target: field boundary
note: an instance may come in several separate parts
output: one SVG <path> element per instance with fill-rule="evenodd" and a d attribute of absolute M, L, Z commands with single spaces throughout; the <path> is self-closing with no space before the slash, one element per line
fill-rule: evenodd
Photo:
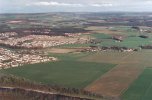
<path fill-rule="evenodd" d="M 136 62 L 121 63 L 128 59 L 128 57 L 132 56 L 135 53 L 133 52 L 132 52 L 128 55 L 124 56 L 116 66 L 109 71 L 107 72 L 95 81 L 84 88 L 86 90 L 97 93 L 98 94 L 104 95 L 107 96 L 121 97 L 122 93 L 129 88 L 130 84 L 131 84 L 138 78 L 141 73 L 142 73 L 143 69 L 144 68 L 140 67 L 140 63 Z M 137 60 L 140 61 L 140 60 L 141 59 Z M 120 75 L 121 74 L 123 75 Z"/>
<path fill-rule="evenodd" d="M 109 73 L 118 67 L 121 63 L 117 64 L 116 65 L 116 66 L 110 70 L 100 77 L 93 82 L 84 88 L 86 88 L 90 86 L 103 77 L 104 77 L 104 75 Z M 124 57 L 123 58 L 122 60 L 126 59 L 127 57 L 131 55 L 132 54 L 128 55 Z"/>
<path fill-rule="evenodd" d="M 132 85 L 140 76 L 143 72 L 145 68 L 144 67 L 142 71 L 141 69 L 141 71 L 138 76 L 137 76 L 133 82 L 132 81 L 130 85 Z M 120 92 L 120 99 L 122 95 L 127 91 L 130 86 L 126 88 Z"/>

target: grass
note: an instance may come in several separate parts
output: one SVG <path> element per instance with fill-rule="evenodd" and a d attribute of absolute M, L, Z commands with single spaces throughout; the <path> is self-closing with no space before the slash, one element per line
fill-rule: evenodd
<path fill-rule="evenodd" d="M 82 58 L 79 60 L 90 62 L 95 61 L 93 62 L 102 63 L 112 63 L 116 64 L 120 63 L 122 59 L 126 57 L 126 56 L 130 54 L 131 53 L 126 52 L 122 52 L 112 51 L 109 51 L 105 52 L 98 52 L 88 56 Z"/>
<path fill-rule="evenodd" d="M 113 27 L 112 30 L 122 31 L 123 32 L 119 32 L 116 34 L 122 35 L 129 36 L 127 37 L 121 42 L 116 42 L 115 40 L 111 39 L 112 35 L 110 34 L 98 33 L 90 34 L 90 36 L 96 38 L 96 39 L 100 39 L 103 41 L 97 45 L 100 46 L 98 45 L 104 46 L 118 46 L 125 47 L 123 46 L 130 48 L 137 48 L 138 50 L 139 46 L 144 45 L 151 45 L 152 43 L 152 34 L 148 33 L 150 34 L 146 33 L 146 35 L 147 35 L 151 38 L 143 38 L 137 37 L 141 34 L 136 30 L 135 30 L 130 27 L 122 27 L 118 26 L 120 27 Z M 68 44 L 64 45 L 58 47 L 66 48 L 81 47 L 87 47 L 91 45 L 92 44 Z M 100 29 L 99 26 L 98 28 Z"/>
<path fill-rule="evenodd" d="M 83 53 L 70 53 L 62 54 L 58 54 L 50 53 L 49 56 L 57 57 L 59 60 L 66 61 L 76 61 L 84 57 L 86 57 L 94 53 L 89 52 L 85 52 Z"/>
<path fill-rule="evenodd" d="M 22 67 L 6 69 L 7 70 L 1 70 L 0 72 L 7 74 L 12 74 L 16 76 L 23 77 L 29 79 L 33 81 L 39 82 L 52 85 L 58 85 L 66 87 L 83 88 L 85 87 L 105 73 L 115 66 L 116 65 L 111 64 L 99 63 L 86 62 L 72 61 L 60 61 L 58 62 L 54 62 L 39 64 L 30 65 L 26 65 Z"/>
<path fill-rule="evenodd" d="M 109 39 L 103 41 L 100 45 L 105 46 L 124 46 L 130 48 L 139 48 L 139 46 L 143 45 L 147 45 L 152 44 L 152 39 L 151 38 L 143 39 L 145 38 L 135 37 L 129 37 L 125 39 L 121 42 L 115 42 L 115 40 Z"/>
<path fill-rule="evenodd" d="M 119 27 L 114 27 L 110 30 L 114 30 L 121 31 L 114 34 L 116 34 L 128 36 L 129 37 L 127 37 L 121 42 L 117 42 L 114 40 L 109 38 L 113 37 L 112 36 L 112 34 L 107 34 L 101 33 L 91 34 L 91 36 L 97 38 L 97 39 L 101 39 L 103 41 L 99 44 L 97 45 L 106 46 L 122 46 L 120 47 L 124 46 L 130 48 L 139 48 L 139 46 L 144 45 L 151 45 L 152 43 L 152 34 L 144 33 L 150 37 L 148 38 L 146 38 L 146 39 L 138 37 L 140 34 L 137 30 L 130 28 L 132 27 L 117 26 Z M 100 29 L 98 26 L 97 29 L 104 30 L 105 29 L 100 28 L 102 29 Z"/>
<path fill-rule="evenodd" d="M 84 61 L 91 62 L 93 61 L 99 63 L 109 63 L 118 64 L 122 63 L 126 64 L 131 63 L 131 64 L 138 63 L 142 66 L 144 67 L 147 66 L 152 66 L 152 62 L 150 58 L 152 58 L 152 50 L 141 50 L 137 52 L 124 52 L 112 51 L 100 52 L 94 53 L 88 56 L 84 57 L 79 60 Z"/>
<path fill-rule="evenodd" d="M 140 76 L 129 88 L 123 95 L 123 97 L 122 95 L 123 100 L 152 100 L 152 94 L 151 96 L 152 90 L 152 68 L 146 68 L 142 74 Z"/>
<path fill-rule="evenodd" d="M 104 39 L 111 38 L 113 37 L 107 34 L 99 33 L 93 33 L 95 34 L 91 34 L 89 35 L 98 39 Z"/>
<path fill-rule="evenodd" d="M 109 38 L 113 37 L 111 36 L 106 34 L 102 34 L 98 33 L 99 34 L 91 34 L 91 36 L 96 37 L 94 38 L 100 39 L 103 41 L 99 44 L 97 45 L 106 46 L 110 46 L 108 47 L 112 46 L 116 46 L 125 47 L 123 46 L 130 48 L 139 48 L 139 46 L 144 45 L 148 45 L 152 44 L 152 38 L 141 38 L 137 36 L 132 37 L 128 37 L 126 38 L 121 42 L 117 42 L 114 40 Z"/>

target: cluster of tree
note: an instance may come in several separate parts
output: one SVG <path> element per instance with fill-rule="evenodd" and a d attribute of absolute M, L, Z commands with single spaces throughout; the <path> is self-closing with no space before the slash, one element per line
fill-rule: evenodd
<path fill-rule="evenodd" d="M 36 46 L 30 47 L 29 48 L 19 45 L 12 45 L 0 43 L 0 46 L 12 49 L 31 49 L 29 50 L 34 49 L 34 50 L 43 49 L 43 47 L 42 46 L 38 46 L 34 47 Z"/>
<path fill-rule="evenodd" d="M 27 98 L 27 100 L 93 100 L 93 99 L 78 97 L 74 96 L 70 96 L 56 93 L 47 93 L 39 91 L 30 90 L 21 88 L 9 88 L 1 87 L 0 90 L 1 94 L 3 92 L 7 93 L 6 92 L 12 93 L 10 94 L 15 96 L 16 94 L 21 96 L 22 97 Z"/>
<path fill-rule="evenodd" d="M 119 22 L 116 20 L 110 21 L 112 20 L 106 19 L 105 21 L 107 22 L 89 22 L 86 24 L 84 25 L 91 26 L 144 26 L 142 25 L 147 26 L 151 27 L 152 26 L 152 22 L 147 20 L 146 18 L 144 22 L 143 20 L 142 23 L 140 19 L 133 19 L 135 18 L 126 20 L 120 19 Z"/>
<path fill-rule="evenodd" d="M 152 49 L 152 45 L 146 45 L 144 46 L 139 46 L 143 49 Z"/>
<path fill-rule="evenodd" d="M 8 24 L 1 24 L 0 27 L 0 33 L 12 31 L 11 30 L 10 26 L 6 25 Z"/>
<path fill-rule="evenodd" d="M 43 28 L 31 28 L 23 29 L 25 28 L 20 29 L 22 28 L 18 29 L 17 29 L 12 30 L 16 32 L 19 33 L 20 36 L 25 35 L 45 35 L 56 36 L 65 35 L 62 33 L 58 33 L 53 31 L 49 28 L 45 28 L 41 27 Z"/>
<path fill-rule="evenodd" d="M 149 38 L 149 36 L 143 35 L 138 36 L 141 38 Z"/>
<path fill-rule="evenodd" d="M 85 32 L 89 32 L 83 28 L 69 27 L 61 27 L 59 28 L 54 28 L 50 29 L 53 31 L 51 32 L 60 33 L 80 33 L 83 32 L 81 33 Z"/>
<path fill-rule="evenodd" d="M 93 49 L 104 50 L 112 50 L 121 51 L 130 50 L 131 48 L 124 47 L 114 46 L 109 47 L 105 46 L 98 46 L 93 45 L 89 46 Z M 138 51 L 138 49 L 131 49 L 134 51 Z"/>
<path fill-rule="evenodd" d="M 88 42 L 92 44 L 97 44 L 102 42 L 102 40 L 100 39 L 92 39 Z"/>
<path fill-rule="evenodd" d="M 125 47 L 113 46 L 109 47 L 103 46 L 99 48 L 103 49 L 102 50 L 112 49 L 113 50 L 119 50 L 117 51 L 122 50 L 128 50 L 130 48 Z"/>
<path fill-rule="evenodd" d="M 20 93 L 26 97 L 35 98 L 31 100 L 35 100 L 66 100 L 92 100 L 88 98 L 100 98 L 106 100 L 119 100 L 117 97 L 117 99 L 113 97 L 107 97 L 86 91 L 82 89 L 68 88 L 66 88 L 58 86 L 46 85 L 38 83 L 32 82 L 23 78 L 19 78 L 11 75 L 0 75 L 0 86 L 3 87 L 14 87 L 13 89 L 7 90 L 9 89 L 0 88 L 0 91 L 4 91 L 6 90 L 15 93 Z M 38 92 L 40 90 L 41 91 L 45 91 L 46 93 L 42 92 Z M 51 91 L 52 95 L 47 93 Z M 31 91 L 33 90 L 38 90 L 38 91 Z M 54 99 L 51 99 L 52 98 Z"/>
<path fill-rule="evenodd" d="M 132 26 L 131 28 L 135 29 L 139 31 L 141 29 L 137 26 Z"/>
<path fill-rule="evenodd" d="M 28 28 L 26 29 L 22 28 L 18 29 L 14 29 L 13 31 L 18 33 L 20 36 L 31 35 L 31 34 L 38 35 L 43 35 L 58 36 L 64 36 L 66 32 L 67 33 L 79 33 L 88 32 L 88 30 L 86 30 L 83 28 L 70 27 L 66 27 L 52 28 L 45 28 L 41 27 L 43 28 Z"/>

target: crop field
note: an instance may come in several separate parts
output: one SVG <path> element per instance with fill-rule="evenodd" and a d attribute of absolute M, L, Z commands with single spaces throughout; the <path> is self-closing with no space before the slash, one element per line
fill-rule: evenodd
<path fill-rule="evenodd" d="M 88 56 L 81 59 L 83 61 L 92 61 L 100 63 L 105 63 L 103 62 L 108 63 L 112 63 L 116 64 L 121 63 L 120 59 L 122 59 L 126 57 L 126 56 L 130 54 L 129 52 L 124 52 L 112 51 L 108 51 L 106 52 L 98 52 Z"/>
<path fill-rule="evenodd" d="M 64 94 L 68 96 L 73 96 L 93 98 L 101 100 L 102 96 L 106 100 L 152 100 L 152 31 L 151 14 L 143 12 L 141 13 L 128 13 L 124 12 L 110 13 L 89 13 L 65 12 L 59 13 L 54 12 L 52 13 L 36 13 L 26 14 L 22 13 L 14 14 L 0 14 L 0 51 L 0 75 L 10 75 L 15 76 L 15 78 L 6 76 L 2 77 L 1 76 L 2 90 L 5 85 L 12 89 L 9 85 L 19 88 L 21 84 L 26 89 L 33 87 L 33 90 L 38 89 L 34 92 L 40 92 L 41 88 L 45 90 L 42 93 L 45 99 L 48 90 L 47 86 L 53 87 L 53 91 L 49 88 L 50 93 L 59 93 L 60 95 Z M 13 98 L 19 99 L 21 98 L 26 99 L 19 94 L 7 91 L 3 93 L 4 91 L 0 92 L 0 96 Z M 26 91 L 25 95 L 32 95 L 34 94 Z M 49 59 L 49 57 L 54 57 L 58 60 Z M 36 94 L 36 98 L 42 98 Z M 25 82 L 26 78 L 29 83 Z M 38 64 L 31 64 L 36 62 Z M 10 41 L 16 39 L 16 41 Z M 43 41 L 43 45 L 41 41 Z"/>
<path fill-rule="evenodd" d="M 114 52 L 109 51 L 105 52 L 101 52 L 96 54 L 91 55 L 85 58 L 80 59 L 82 60 L 89 61 L 94 61 L 99 63 L 104 62 L 109 63 L 113 63 L 117 64 L 117 66 L 113 68 L 113 69 L 106 73 L 97 80 L 91 84 L 86 87 L 85 89 L 89 91 L 95 92 L 96 93 L 105 95 L 110 96 L 118 96 L 122 95 L 122 94 L 130 85 L 133 81 L 137 79 L 137 78 L 142 72 L 146 66 L 148 66 L 152 65 L 151 61 L 148 59 L 152 57 L 152 51 L 148 50 L 142 50 L 138 52 Z"/>
<path fill-rule="evenodd" d="M 49 53 L 49 56 L 57 57 L 60 61 L 79 61 L 77 60 L 82 61 L 80 59 L 84 57 L 90 56 L 91 55 L 95 53 L 88 52 L 84 53 L 78 52 L 74 52 L 76 53 L 67 53 L 61 54 Z"/>
<path fill-rule="evenodd" d="M 136 82 L 133 82 L 127 91 L 123 94 L 122 99 L 125 100 L 151 100 L 152 98 L 152 93 L 151 95 L 152 91 L 152 68 L 145 68 L 145 69 L 141 75 L 139 76 L 137 80 L 134 81 Z"/>
<path fill-rule="evenodd" d="M 53 56 L 59 58 L 59 62 L 46 63 L 40 64 L 28 65 L 21 67 L 2 70 L 0 72 L 10 74 L 32 80 L 33 81 L 44 83 L 44 84 L 57 85 L 65 87 L 83 88 L 88 91 L 107 96 L 111 96 L 118 97 L 122 96 L 125 100 L 129 100 L 130 95 L 128 92 L 124 92 L 129 88 L 130 90 L 130 86 L 136 80 L 147 66 L 151 66 L 152 64 L 151 60 L 152 56 L 152 51 L 150 50 L 141 50 L 137 52 L 121 52 L 110 50 L 109 51 L 97 52 L 87 52 L 83 53 L 79 52 L 67 53 L 49 53 L 49 56 Z M 103 38 L 107 38 L 107 35 L 102 35 L 100 38 L 105 39 Z M 99 37 L 98 34 L 97 37 Z"/>
<path fill-rule="evenodd" d="M 107 34 L 99 33 L 93 33 L 95 34 L 91 34 L 89 35 L 98 39 L 105 39 L 112 38 L 112 36 Z"/>
<path fill-rule="evenodd" d="M 86 62 L 68 61 L 59 61 L 61 62 L 56 62 L 46 63 L 40 64 L 28 65 L 21 67 L 16 68 L 12 68 L 5 70 L 1 70 L 2 73 L 6 73 L 15 75 L 21 77 L 23 77 L 29 79 L 33 81 L 40 82 L 47 84 L 54 85 L 58 85 L 66 87 L 68 87 L 83 88 L 91 83 L 115 66 L 116 65 L 111 64 L 99 63 L 95 63 L 89 62 L 91 63 Z"/>
<path fill-rule="evenodd" d="M 88 29 L 96 31 L 91 33 L 93 34 L 89 35 L 97 39 L 99 39 L 103 42 L 99 43 L 98 42 L 98 46 L 109 46 L 107 47 L 114 46 L 132 48 L 137 48 L 137 50 L 140 46 L 145 45 L 151 45 L 152 43 L 152 34 L 150 33 L 142 33 L 137 30 L 134 29 L 130 27 L 124 26 L 120 27 L 122 26 L 117 26 L 108 28 L 104 27 L 95 26 L 93 27 L 88 27 Z M 111 39 L 113 38 L 111 37 L 116 35 L 120 35 L 124 37 L 123 40 L 124 41 L 119 42 L 115 40 Z M 149 37 L 150 38 L 144 38 L 138 37 L 141 35 L 145 35 Z"/>
<path fill-rule="evenodd" d="M 102 33 L 112 35 L 117 34 L 129 36 L 135 36 L 139 35 L 139 32 L 137 30 L 130 28 L 132 27 L 124 26 L 118 26 L 108 27 L 110 28 L 106 27 L 95 26 L 91 26 L 85 29 L 90 30 L 92 30 L 92 33 Z"/>
<path fill-rule="evenodd" d="M 134 48 L 138 49 L 140 46 L 145 45 L 151 45 L 152 43 L 152 34 L 150 33 L 140 33 L 140 32 L 136 30 L 131 28 L 132 27 L 126 27 L 116 26 L 118 27 L 113 27 L 109 29 L 108 29 L 104 27 L 88 27 L 88 30 L 96 30 L 99 32 L 91 32 L 92 34 L 87 35 L 93 37 L 102 41 L 103 42 L 96 44 L 99 46 L 108 46 L 108 47 L 112 46 L 125 47 L 130 48 Z M 56 47 L 60 48 L 68 48 L 83 47 L 87 47 L 91 45 L 91 43 L 86 43 L 88 44 L 67 44 L 59 46 Z M 114 36 L 115 35 L 120 35 L 126 37 L 122 40 L 124 41 L 119 42 L 113 39 L 112 40 L 112 36 Z M 149 38 L 142 38 L 138 36 L 142 35 L 145 34 L 144 35 L 146 34 Z"/>

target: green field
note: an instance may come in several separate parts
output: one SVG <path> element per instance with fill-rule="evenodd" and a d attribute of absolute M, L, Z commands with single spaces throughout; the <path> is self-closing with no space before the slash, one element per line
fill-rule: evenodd
<path fill-rule="evenodd" d="M 92 34 L 91 36 L 97 38 L 95 39 L 99 39 L 103 41 L 102 42 L 96 45 L 101 46 L 110 46 L 108 47 L 113 46 L 127 47 L 130 48 L 139 48 L 139 46 L 144 45 L 151 45 L 152 43 L 152 38 L 141 38 L 137 36 L 131 36 L 124 38 L 125 39 L 121 42 L 117 42 L 117 41 L 110 38 L 113 37 L 107 34 L 100 33 L 96 34 Z"/>
<path fill-rule="evenodd" d="M 97 33 L 91 34 L 91 36 L 97 39 L 101 39 L 103 41 L 97 45 L 102 46 L 119 46 L 123 47 L 121 46 L 125 47 L 123 46 L 130 48 L 139 48 L 139 46 L 144 45 L 151 45 L 152 43 L 152 34 L 150 33 L 140 33 L 140 32 L 136 30 L 131 28 L 132 27 L 117 26 L 119 27 L 114 27 L 109 30 L 116 30 L 117 32 L 118 33 L 114 33 L 118 35 L 122 35 L 125 36 L 125 37 L 122 42 L 118 42 L 110 38 L 114 35 L 115 34 L 109 34 L 103 33 L 102 32 L 102 31 L 101 32 L 101 33 Z M 142 34 L 149 36 L 149 38 L 141 38 L 137 36 L 142 35 L 144 35 Z M 100 27 L 97 27 L 97 30 L 102 30 L 103 30 L 104 33 L 104 31 L 106 29 L 100 29 Z"/>
<path fill-rule="evenodd" d="M 112 36 L 107 34 L 99 33 L 93 33 L 95 34 L 91 34 L 89 35 L 98 39 L 103 39 L 112 38 Z"/>
<path fill-rule="evenodd" d="M 49 56 L 57 57 L 59 60 L 66 61 L 76 61 L 84 57 L 86 57 L 95 53 L 90 52 L 85 52 L 83 53 L 71 53 L 59 54 L 49 53 Z"/>
<path fill-rule="evenodd" d="M 150 33 L 140 33 L 140 32 L 136 30 L 131 28 L 132 27 L 122 27 L 118 26 L 120 27 L 114 27 L 110 30 L 116 30 L 118 31 L 117 35 L 121 35 L 125 36 L 125 37 L 122 42 L 118 42 L 118 41 L 112 39 L 112 36 L 115 34 L 111 35 L 113 34 L 100 33 L 96 33 L 90 34 L 90 36 L 100 40 L 103 42 L 96 44 L 96 45 L 101 46 L 109 46 L 107 47 L 114 46 L 126 47 L 131 48 L 137 48 L 137 49 L 142 45 L 152 45 L 152 34 Z M 60 46 L 56 46 L 62 48 L 67 48 L 82 47 L 87 47 L 91 45 L 95 45 L 95 44 L 87 43 L 89 44 L 67 44 Z M 150 37 L 148 38 L 141 38 L 138 36 L 143 34 L 147 34 L 146 35 Z"/>
<path fill-rule="evenodd" d="M 124 46 L 130 48 L 139 48 L 139 46 L 144 45 L 151 45 L 152 43 L 152 38 L 148 38 L 146 39 L 138 37 L 127 37 L 129 38 L 125 38 L 122 42 L 116 42 L 116 41 L 111 39 L 107 39 L 103 40 L 103 42 L 99 45 L 106 46 L 122 46 L 120 47 Z"/>
<path fill-rule="evenodd" d="M 53 62 L 40 64 L 28 65 L 23 66 L 25 67 L 12 68 L 4 70 L 1 70 L 2 73 L 12 74 L 17 76 L 22 77 L 29 79 L 33 81 L 39 82 L 52 85 L 59 85 L 61 86 L 68 87 L 83 88 L 88 85 L 92 82 L 94 81 L 106 72 L 108 71 L 116 65 L 110 64 L 86 62 L 68 61 L 61 61 L 59 62 Z"/>
<path fill-rule="evenodd" d="M 123 95 L 123 97 L 122 95 L 123 100 L 151 100 L 152 98 L 152 68 L 146 68 L 142 74 L 141 74 L 137 80 L 135 80 L 135 81 Z"/>

